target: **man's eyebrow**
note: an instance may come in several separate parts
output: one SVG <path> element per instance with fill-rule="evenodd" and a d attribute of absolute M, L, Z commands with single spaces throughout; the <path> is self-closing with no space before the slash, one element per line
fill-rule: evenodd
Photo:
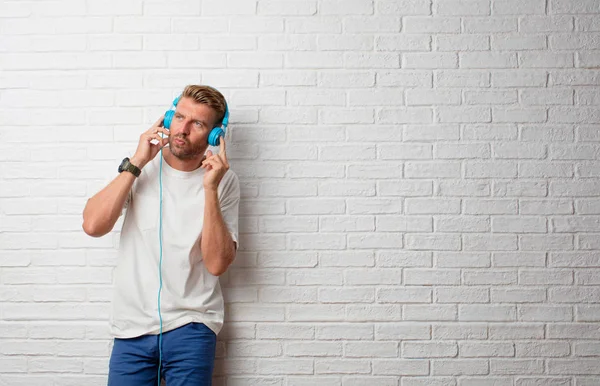
<path fill-rule="evenodd" d="M 197 121 L 202 123 L 202 124 L 206 126 L 208 124 L 205 121 L 199 118 L 193 118 L 194 121 Z M 177 112 L 177 114 L 184 116 L 186 115 L 180 112 Z"/>

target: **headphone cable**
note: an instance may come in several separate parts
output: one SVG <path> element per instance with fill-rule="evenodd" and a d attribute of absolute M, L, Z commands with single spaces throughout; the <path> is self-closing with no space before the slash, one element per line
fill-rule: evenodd
<path fill-rule="evenodd" d="M 160 386 L 161 382 L 161 375 L 162 353 L 162 336 L 163 324 L 160 304 L 161 304 L 162 276 L 163 243 L 162 232 L 162 199 L 163 195 L 162 176 L 163 153 L 161 146 L 160 151 L 159 185 L 159 244 L 160 248 L 159 267 L 159 279 L 158 302 L 158 312 L 160 324 L 159 339 L 159 354 L 158 377 L 158 386 Z"/>

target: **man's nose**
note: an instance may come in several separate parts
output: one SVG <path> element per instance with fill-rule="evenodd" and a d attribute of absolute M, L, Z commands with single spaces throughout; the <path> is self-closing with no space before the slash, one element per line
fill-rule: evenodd
<path fill-rule="evenodd" d="M 178 134 L 183 134 L 188 135 L 190 131 L 190 122 L 184 121 L 180 127 L 177 133 Z"/>

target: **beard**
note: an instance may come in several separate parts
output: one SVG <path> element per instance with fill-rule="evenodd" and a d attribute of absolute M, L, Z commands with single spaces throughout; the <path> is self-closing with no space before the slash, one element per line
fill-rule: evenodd
<path fill-rule="evenodd" d="M 169 137 L 169 144 L 170 152 L 176 157 L 182 160 L 187 160 L 195 158 L 202 154 L 204 151 L 202 144 L 192 144 L 186 136 L 182 135 L 179 135 L 175 137 Z M 175 138 L 184 141 L 185 143 L 181 145 L 175 143 Z"/>

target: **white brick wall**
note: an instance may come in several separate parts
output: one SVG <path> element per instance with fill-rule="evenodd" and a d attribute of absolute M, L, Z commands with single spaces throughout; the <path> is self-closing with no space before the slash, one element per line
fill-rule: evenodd
<path fill-rule="evenodd" d="M 81 232 L 81 213 L 86 201 L 115 170 L 122 157 L 134 151 L 137 138 L 187 83 L 207 83 L 224 91 L 232 110 L 230 159 L 242 182 L 241 247 L 236 263 L 222 279 L 227 303 L 227 323 L 219 339 L 215 386 L 600 386 L 600 109 L 600 0 L 231 0 L 30 1 L 0 0 L 0 321 L 0 385 L 105 385 L 111 342 L 107 329 L 112 269 L 115 265 L 118 229 L 101 239 L 92 239 Z"/>

